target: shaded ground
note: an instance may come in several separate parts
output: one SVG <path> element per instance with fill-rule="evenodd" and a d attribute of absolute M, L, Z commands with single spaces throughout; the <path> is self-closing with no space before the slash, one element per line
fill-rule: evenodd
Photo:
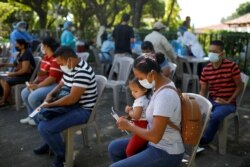
<path fill-rule="evenodd" d="M 19 112 L 15 112 L 15 106 L 0 108 L 0 167 L 48 167 L 54 157 L 47 155 L 41 156 L 37 156 L 33 154 L 32 150 L 40 144 L 40 138 L 36 129 L 37 128 L 27 125 L 23 125 L 19 123 L 19 119 L 26 117 L 26 112 L 24 108 Z M 114 119 L 110 116 L 110 108 L 113 104 L 112 97 L 112 91 L 109 89 L 105 89 L 102 100 L 98 107 L 97 123 L 100 130 L 102 145 L 102 149 L 103 157 L 98 157 L 95 141 L 95 135 L 91 128 L 89 131 L 90 148 L 83 147 L 81 135 L 75 135 L 75 151 L 76 155 L 75 162 L 75 167 L 105 167 L 109 165 L 110 161 L 107 154 L 107 145 L 113 139 L 126 136 L 126 134 L 121 132 L 116 128 Z M 203 152 L 198 155 L 196 159 L 197 167 L 249 167 L 250 161 L 250 112 L 242 111 L 240 114 L 240 134 L 239 145 L 234 141 L 233 134 L 233 126 L 230 127 L 228 138 L 228 153 L 224 156 L 219 154 L 215 149 L 208 148 Z M 248 89 L 243 102 L 250 108 L 250 89 Z M 121 93 L 121 96 L 124 101 L 121 105 L 121 109 L 125 104 L 125 95 Z M 216 147 L 216 140 L 214 144 Z"/>

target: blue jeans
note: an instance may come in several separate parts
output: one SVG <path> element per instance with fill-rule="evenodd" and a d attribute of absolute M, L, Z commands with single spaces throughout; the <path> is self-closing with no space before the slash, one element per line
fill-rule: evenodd
<path fill-rule="evenodd" d="M 87 122 L 91 113 L 91 110 L 84 109 L 80 107 L 77 108 L 73 109 L 71 109 L 66 113 L 58 116 L 50 120 L 47 120 L 39 122 L 38 127 L 39 132 L 42 138 L 44 143 L 49 145 L 56 157 L 64 157 L 65 153 L 64 143 L 61 135 L 60 134 L 62 131 L 70 127 L 77 125 L 82 124 Z"/>
<path fill-rule="evenodd" d="M 213 139 L 215 135 L 218 130 L 221 123 L 224 119 L 225 117 L 234 112 L 235 112 L 236 106 L 232 104 L 224 104 L 222 105 L 217 103 L 210 99 L 210 103 L 211 102 L 213 106 L 209 121 L 208 126 L 201 140 L 200 144 L 206 144 L 210 143 Z"/>
<path fill-rule="evenodd" d="M 154 147 L 150 145 L 148 145 L 146 149 L 139 153 L 127 158 L 125 150 L 128 143 L 130 139 L 126 138 L 127 139 L 121 139 L 115 140 L 110 143 L 108 147 L 108 152 L 111 159 L 114 163 L 109 166 L 112 167 L 176 167 L 180 166 L 182 158 L 183 158 L 183 154 L 174 154 L 176 155 L 169 154 L 165 151 Z"/>
<path fill-rule="evenodd" d="M 37 107 L 41 105 L 41 104 L 44 100 L 46 97 L 46 95 L 58 84 L 53 84 L 51 85 L 39 88 L 31 92 L 27 89 L 27 87 L 22 90 L 21 95 L 23 102 L 24 102 L 28 112 L 28 114 L 32 113 Z"/>

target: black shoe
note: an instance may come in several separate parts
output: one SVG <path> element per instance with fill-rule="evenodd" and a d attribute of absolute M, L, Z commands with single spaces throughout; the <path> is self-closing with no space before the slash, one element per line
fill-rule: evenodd
<path fill-rule="evenodd" d="M 63 155 L 63 157 L 59 156 L 57 156 L 54 158 L 53 165 L 52 163 L 51 167 L 64 167 L 64 165 L 65 159 Z"/>
<path fill-rule="evenodd" d="M 45 144 L 33 150 L 34 153 L 38 155 L 46 154 L 50 152 L 50 150 L 48 144 Z"/>

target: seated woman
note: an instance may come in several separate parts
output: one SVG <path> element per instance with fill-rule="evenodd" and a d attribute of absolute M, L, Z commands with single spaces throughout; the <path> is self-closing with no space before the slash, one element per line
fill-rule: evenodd
<path fill-rule="evenodd" d="M 3 95 L 0 101 L 0 107 L 4 106 L 8 103 L 7 99 L 8 100 L 10 94 L 11 86 L 13 86 L 17 84 L 22 84 L 29 80 L 35 67 L 35 62 L 32 54 L 29 50 L 28 47 L 28 43 L 23 39 L 17 39 L 16 42 L 16 50 L 19 52 L 14 63 L 12 64 L 2 64 L 1 67 L 14 67 L 14 68 L 13 72 L 9 72 L 6 77 L 1 77 L 0 83 L 2 87 L 3 91 Z"/>
<path fill-rule="evenodd" d="M 166 86 L 170 86 L 174 87 L 174 83 L 162 74 L 159 64 L 151 57 L 140 56 L 135 61 L 133 71 L 135 76 L 139 81 L 142 86 L 148 89 L 150 88 L 154 90 L 152 97 L 146 111 L 146 118 L 148 122 L 147 129 L 141 128 L 135 125 L 123 117 L 120 117 L 117 122 L 118 129 L 130 131 L 144 139 L 149 141 L 147 147 L 131 157 L 127 157 L 125 151 L 130 139 L 128 138 L 117 139 L 109 144 L 108 151 L 110 157 L 113 162 L 109 167 L 120 167 L 124 166 L 135 167 L 139 166 L 142 167 L 149 167 L 153 166 L 162 167 L 172 167 L 176 167 L 180 166 L 184 151 L 184 148 L 180 132 L 168 125 L 170 121 L 177 126 L 180 127 L 181 117 L 181 105 L 180 98 L 174 90 L 164 87 Z"/>
<path fill-rule="evenodd" d="M 61 70 L 59 65 L 56 62 L 53 56 L 54 52 L 59 46 L 59 44 L 54 38 L 50 37 L 47 37 L 42 40 L 41 51 L 44 55 L 44 56 L 41 62 L 40 69 L 35 80 L 31 83 L 24 89 L 22 90 L 21 95 L 22 99 L 26 106 L 29 115 L 32 111 L 33 111 L 39 106 L 40 106 L 43 101 L 48 93 L 59 83 L 61 79 L 63 74 Z M 21 124 L 27 123 L 31 125 L 36 125 L 35 121 L 29 117 L 22 119 L 20 121 Z"/>

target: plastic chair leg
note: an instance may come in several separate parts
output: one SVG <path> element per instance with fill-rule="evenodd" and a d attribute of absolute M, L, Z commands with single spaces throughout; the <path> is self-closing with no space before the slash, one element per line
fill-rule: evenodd
<path fill-rule="evenodd" d="M 85 147 L 89 147 L 88 138 L 88 128 L 87 127 L 83 129 L 81 129 L 82 132 L 83 142 L 85 146 Z"/>
<path fill-rule="evenodd" d="M 99 156 L 102 156 L 101 151 L 101 145 L 99 131 L 97 126 L 95 122 L 93 124 L 95 131 L 96 135 L 96 139 L 98 147 L 98 152 Z"/>
<path fill-rule="evenodd" d="M 73 167 L 73 153 L 74 147 L 73 138 L 74 136 L 73 131 L 72 131 L 69 129 L 71 128 L 67 129 L 65 133 L 66 133 L 65 136 L 66 142 L 65 140 L 66 150 L 66 156 L 65 158 L 66 162 L 66 166 L 69 167 Z"/>
<path fill-rule="evenodd" d="M 187 92 L 188 91 L 188 87 L 189 81 L 191 79 L 187 78 L 189 77 L 183 76 L 182 81 L 182 90 L 183 92 Z"/>
<path fill-rule="evenodd" d="M 236 143 L 239 143 L 239 116 L 237 115 L 235 115 L 234 118 L 235 132 L 235 139 Z"/>
<path fill-rule="evenodd" d="M 223 124 L 220 128 L 218 137 L 219 147 L 219 153 L 223 155 L 227 154 L 226 153 L 227 141 L 227 136 L 228 124 L 228 120 L 226 117 L 223 121 Z"/>
<path fill-rule="evenodd" d="M 119 98 L 120 86 L 118 85 L 119 86 L 114 86 L 113 89 L 113 93 L 114 107 L 115 110 L 119 111 Z"/>

